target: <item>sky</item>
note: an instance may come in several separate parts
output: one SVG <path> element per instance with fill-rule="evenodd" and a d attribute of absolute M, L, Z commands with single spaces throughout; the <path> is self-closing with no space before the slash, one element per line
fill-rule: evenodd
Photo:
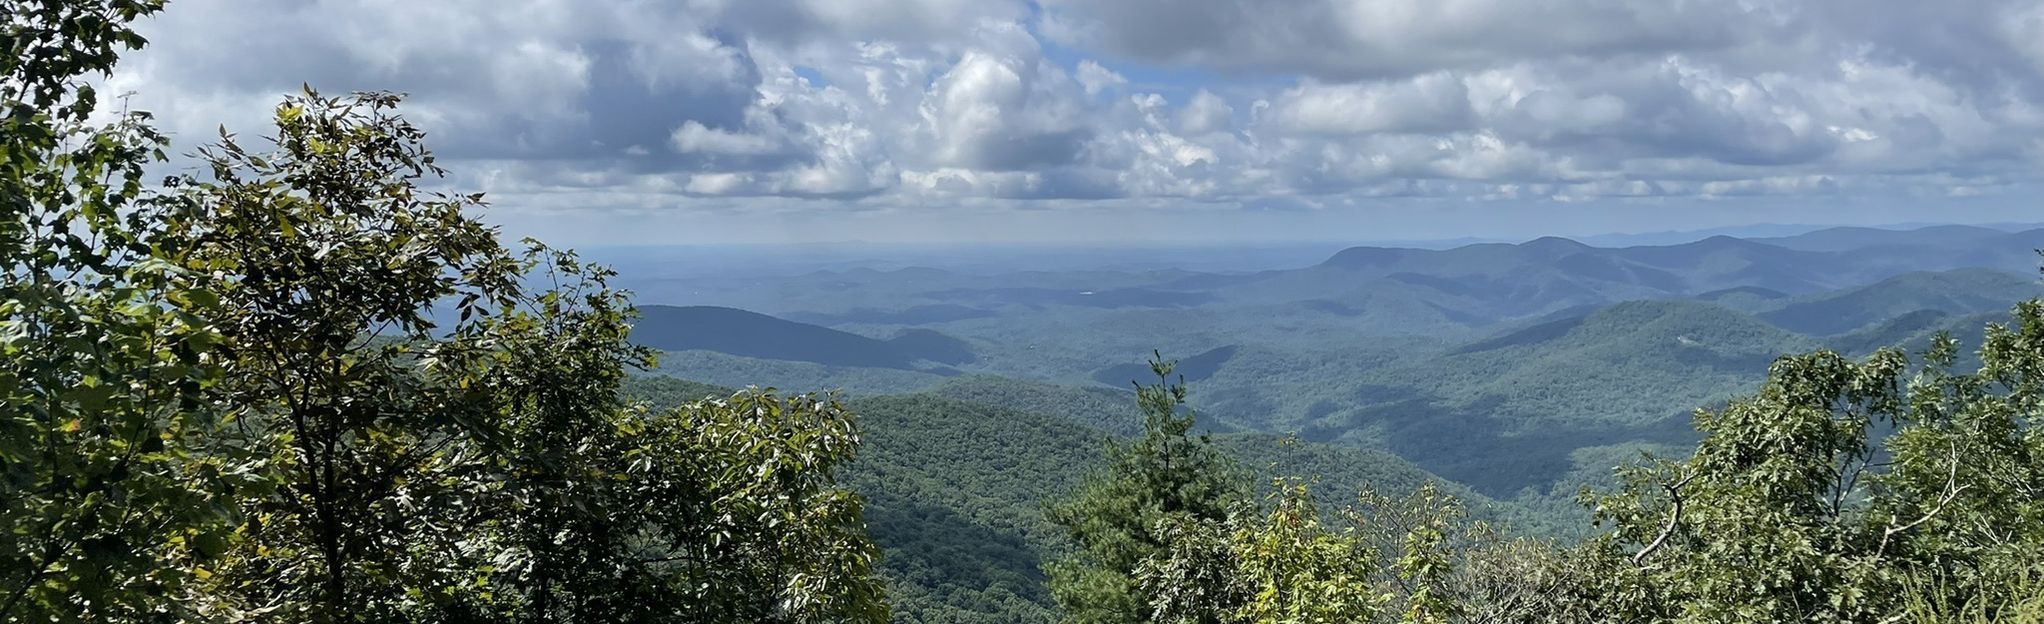
<path fill-rule="evenodd" d="M 1754 223 L 2044 222 L 2044 4 L 2027 0 L 570 0 L 175 0 L 141 29 L 152 45 L 127 57 L 105 85 L 150 112 L 186 151 L 226 128 L 260 137 L 279 98 L 307 83 L 324 91 L 383 90 L 408 93 L 402 112 L 421 127 L 451 173 L 445 186 L 490 197 L 489 219 L 510 233 L 570 245 L 831 241 L 910 242 L 1191 242 L 1485 238 L 1695 229 Z"/>

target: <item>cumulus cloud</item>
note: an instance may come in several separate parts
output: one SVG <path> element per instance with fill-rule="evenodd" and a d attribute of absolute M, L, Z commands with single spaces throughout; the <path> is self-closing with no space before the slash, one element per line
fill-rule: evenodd
<path fill-rule="evenodd" d="M 710 128 L 695 120 L 688 120 L 669 137 L 676 150 L 685 153 L 698 153 L 755 155 L 775 152 L 779 147 L 774 139 L 760 135 Z"/>
<path fill-rule="evenodd" d="M 935 145 L 935 160 L 942 165 L 975 169 L 1010 170 L 1071 164 L 1088 136 L 1081 102 L 1072 97 L 1071 84 L 1062 73 L 1030 58 L 971 50 L 935 81 L 922 106 L 921 117 Z"/>
<path fill-rule="evenodd" d="M 1340 207 L 1356 201 L 1406 197 L 1541 201 L 1678 196 L 1976 195 L 2035 188 L 2044 151 L 2044 14 L 2032 1 L 1974 0 L 1946 4 L 1877 0 L 1039 0 L 685 0 L 670 3 L 563 0 L 330 3 L 179 0 L 144 29 L 153 42 L 106 80 L 188 145 L 209 138 L 217 123 L 258 135 L 276 98 L 306 82 L 330 92 L 372 88 L 410 93 L 406 112 L 426 128 L 452 167 L 507 206 L 631 209 L 808 210 L 1098 204 Z"/>
<path fill-rule="evenodd" d="M 1126 84 L 1126 78 L 1091 59 L 1087 59 L 1079 62 L 1076 69 L 1076 77 L 1087 95 L 1091 96 L 1096 95 L 1110 88 Z"/>
<path fill-rule="evenodd" d="M 1289 90 L 1280 95 L 1270 112 L 1272 121 L 1286 131 L 1304 134 L 1366 134 L 1384 132 L 1439 132 L 1466 129 L 1472 121 L 1467 89 L 1459 77 L 1442 72 L 1405 80 L 1355 84 L 1324 84 L 1313 82 Z"/>
<path fill-rule="evenodd" d="M 1191 98 L 1187 105 L 1178 112 L 1178 125 L 1181 132 L 1187 135 L 1194 136 L 1229 130 L 1233 121 L 1234 109 L 1221 97 L 1205 89 L 1200 89 Z"/>

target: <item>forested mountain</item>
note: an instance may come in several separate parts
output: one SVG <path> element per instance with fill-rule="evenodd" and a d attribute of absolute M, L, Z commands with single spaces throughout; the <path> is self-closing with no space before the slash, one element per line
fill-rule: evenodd
<path fill-rule="evenodd" d="M 710 306 L 680 306 L 649 305 L 639 308 L 640 317 L 633 340 L 641 345 L 665 351 L 705 350 L 747 357 L 804 362 L 830 366 L 914 369 L 919 360 L 940 363 L 965 363 L 975 358 L 968 344 L 928 329 L 905 330 L 890 340 L 878 340 L 810 324 L 789 321 L 742 310 Z"/>
<path fill-rule="evenodd" d="M 1901 275 L 1862 287 L 1835 292 L 1817 293 L 1778 303 L 1778 307 L 1760 313 L 1761 318 L 1789 330 L 1813 335 L 1835 335 L 1861 329 L 1908 314 L 1925 310 L 1964 315 L 2006 310 L 2011 293 L 2022 293 L 2035 290 L 2036 278 L 1988 269 L 1970 268 L 1935 272 L 1918 272 Z"/>
<path fill-rule="evenodd" d="M 1792 245 L 1717 237 L 1679 245 L 1601 249 L 1559 239 L 1436 250 L 1353 248 L 1313 267 L 1239 274 L 1032 273 L 1025 280 L 1071 288 L 1110 282 L 1123 293 L 1095 304 L 1073 289 L 1067 300 L 981 289 L 963 304 L 913 304 L 892 318 L 882 307 L 836 316 L 791 312 L 792 317 L 832 321 L 839 330 L 869 337 L 868 346 L 908 336 L 957 346 L 959 378 L 924 361 L 925 370 L 825 365 L 696 351 L 672 354 L 665 371 L 733 383 L 771 383 L 793 388 L 844 388 L 858 395 L 922 393 L 1060 418 L 1089 430 L 1131 435 L 1141 431 L 1127 385 L 1149 374 L 1128 355 L 1157 347 L 1176 357 L 1207 430 L 1296 434 L 1307 448 L 1382 453 L 1511 504 L 1518 526 L 1572 533 L 1586 513 L 1571 502 L 1579 487 L 1614 485 L 1609 468 L 1647 449 L 1668 453 L 1696 443 L 1690 412 L 1730 399 L 1762 382 L 1775 356 L 1826 347 L 1860 356 L 1893 344 L 1923 350 L 1939 330 L 1980 345 L 1980 328 L 2016 301 L 2039 292 L 2034 278 L 2002 268 L 1947 268 L 1940 254 L 2026 244 L 2025 234 L 1963 228 L 1933 228 L 1921 240 L 1906 232 L 1818 231 Z M 962 296 L 961 276 L 932 268 L 900 272 L 849 272 L 863 290 L 939 285 L 933 292 L 902 291 L 903 298 Z M 1914 250 L 1866 266 L 1855 242 Z M 1204 299 L 1144 299 L 1129 288 L 1209 294 Z M 1308 474 L 1330 474 L 1338 462 L 1320 461 Z M 980 275 L 970 281 L 998 283 L 1006 276 Z M 1906 271 L 1898 256 L 1930 270 Z"/>
<path fill-rule="evenodd" d="M 1778 239 L 1743 239 L 1721 236 L 1671 245 L 1600 248 L 1553 236 L 1516 244 L 1488 243 L 1445 249 L 1362 247 L 1346 249 L 1313 266 L 1242 273 L 1193 272 L 1180 270 L 963 272 L 926 267 L 815 272 L 772 279 L 662 278 L 658 266 L 645 266 L 626 281 L 651 301 L 730 306 L 840 327 L 962 324 L 984 326 L 1012 313 L 1105 314 L 1142 310 L 1207 310 L 1292 305 L 1375 326 L 1366 330 L 1379 336 L 1431 331 L 1442 321 L 1473 326 L 1523 319 L 1578 305 L 1613 303 L 1629 299 L 1693 296 L 1730 289 L 1760 289 L 1794 295 L 1859 286 L 1909 272 L 1977 268 L 2024 274 L 2034 271 L 2036 247 L 2044 246 L 2044 230 L 2010 232 L 1981 228 L 1931 228 L 1919 237 L 1908 231 L 1837 229 Z"/>
<path fill-rule="evenodd" d="M 1339 287 L 1355 290 L 1290 304 L 1231 304 L 1228 297 L 1190 309 L 1104 310 L 1080 306 L 1039 305 L 998 315 L 912 325 L 844 323 L 840 329 L 872 336 L 861 344 L 880 350 L 888 337 L 919 336 L 973 352 L 974 360 L 915 370 L 778 361 L 698 350 L 672 354 L 667 370 L 726 383 L 767 383 L 796 388 L 844 388 L 860 393 L 947 392 L 972 387 L 975 374 L 1006 378 L 981 389 L 1058 414 L 1057 404 L 1100 405 L 1105 396 L 1007 390 L 1019 379 L 1119 391 L 1148 372 L 1134 363 L 1097 367 L 1156 347 L 1179 359 L 1178 372 L 1200 388 L 1191 401 L 1211 417 L 1202 425 L 1214 430 L 1296 433 L 1306 440 L 1390 451 L 1495 496 L 1567 497 L 1569 476 L 1591 468 L 1576 461 L 1577 451 L 1627 444 L 1689 444 L 1689 411 L 1715 404 L 1759 383 L 1774 356 L 1827 346 L 1858 354 L 1896 343 L 1921 349 L 1938 329 L 1977 345 L 1984 316 L 2038 291 L 2033 278 L 1997 269 L 1968 268 L 1910 272 L 1830 290 L 1763 276 L 1797 274 L 1814 258 L 1841 261 L 1851 254 L 1796 250 L 1720 237 L 1683 245 L 1602 250 L 1558 239 L 1435 250 L 1351 249 L 1320 267 L 1201 279 L 1217 293 L 1303 289 L 1297 280 L 1339 283 L 1328 276 L 1382 275 Z M 1682 296 L 1663 288 L 1711 274 L 1712 285 L 1747 280 L 1797 291 L 1754 285 L 1731 286 Z M 1607 304 L 1588 277 L 1600 284 L 1626 283 L 1644 298 Z M 1516 278 L 1429 277 L 1425 274 L 1474 273 L 1486 266 L 1521 266 Z M 1394 320 L 1444 330 L 1389 337 L 1378 323 Z M 1582 264 L 1591 259 L 1628 270 L 1594 272 Z M 1503 309 L 1541 312 L 1503 321 Z M 640 325 L 658 334 L 663 319 L 647 318 Z M 1126 433 L 1133 418 L 1102 426 Z M 916 280 L 938 279 L 937 270 L 918 270 Z M 1077 274 L 1031 279 L 1083 281 Z"/>
<path fill-rule="evenodd" d="M 2035 246 L 2044 235 L 2044 229 L 2027 229 L 2015 231 L 1968 225 L 1939 225 L 1905 230 L 1864 227 L 1839 227 L 1816 230 L 1791 236 L 1752 239 L 1758 242 L 1799 250 L 1822 252 L 1846 252 L 1870 250 L 1918 250 L 1926 253 L 1932 250 L 1954 251 L 1971 249 L 2004 252 L 2015 246 L 2017 252 L 2025 245 Z"/>
<path fill-rule="evenodd" d="M 866 499 L 868 528 L 883 551 L 881 566 L 889 578 L 898 622 L 1054 622 L 1057 616 L 1044 583 L 1043 562 L 1069 548 L 1063 535 L 1043 518 L 1043 503 L 1070 492 L 1097 463 L 1104 440 L 1140 433 L 1132 395 L 982 376 L 953 379 L 925 393 L 855 398 L 846 404 L 860 416 L 861 454 L 846 473 L 846 483 Z M 1367 486 L 1401 492 L 1440 479 L 1389 452 L 1289 441 L 1267 434 L 1226 434 L 1215 440 L 1258 480 L 1285 475 L 1316 474 L 1333 505 Z M 732 394 L 731 389 L 664 376 L 634 377 L 624 391 L 659 408 Z M 1536 519 L 1528 509 L 1495 503 L 1466 489 L 1453 488 L 1485 517 L 1525 523 Z"/>

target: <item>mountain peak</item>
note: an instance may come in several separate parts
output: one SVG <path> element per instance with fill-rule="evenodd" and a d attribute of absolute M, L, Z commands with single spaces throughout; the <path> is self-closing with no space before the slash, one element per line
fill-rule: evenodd
<path fill-rule="evenodd" d="M 1553 259 L 1583 251 L 1595 249 L 1594 247 L 1572 239 L 1554 236 L 1544 236 L 1519 244 L 1518 248 L 1523 251 L 1532 253 L 1549 259 Z"/>
<path fill-rule="evenodd" d="M 1341 268 L 1358 268 L 1381 267 L 1392 265 L 1405 258 L 1410 249 L 1359 246 L 1341 250 L 1322 263 L 1322 266 Z"/>
<path fill-rule="evenodd" d="M 1568 250 L 1587 249 L 1591 246 L 1572 239 L 1556 236 L 1545 236 L 1525 242 L 1520 245 L 1522 247 L 1538 249 L 1563 249 Z"/>

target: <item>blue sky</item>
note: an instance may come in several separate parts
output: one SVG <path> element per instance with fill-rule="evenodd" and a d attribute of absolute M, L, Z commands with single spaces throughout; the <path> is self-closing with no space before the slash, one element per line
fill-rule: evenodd
<path fill-rule="evenodd" d="M 446 184 L 492 197 L 491 218 L 510 232 L 568 245 L 804 241 L 1256 241 L 1539 236 L 1702 228 L 1761 222 L 1849 224 L 2034 221 L 2044 166 L 2044 4 L 2014 0 L 1200 0 L 612 0 L 286 1 L 178 0 L 144 29 L 153 42 L 106 81 L 186 143 L 207 139 L 217 125 L 261 135 L 270 105 L 303 82 L 330 91 L 377 89 L 409 92 L 407 108 L 455 173 Z"/>

